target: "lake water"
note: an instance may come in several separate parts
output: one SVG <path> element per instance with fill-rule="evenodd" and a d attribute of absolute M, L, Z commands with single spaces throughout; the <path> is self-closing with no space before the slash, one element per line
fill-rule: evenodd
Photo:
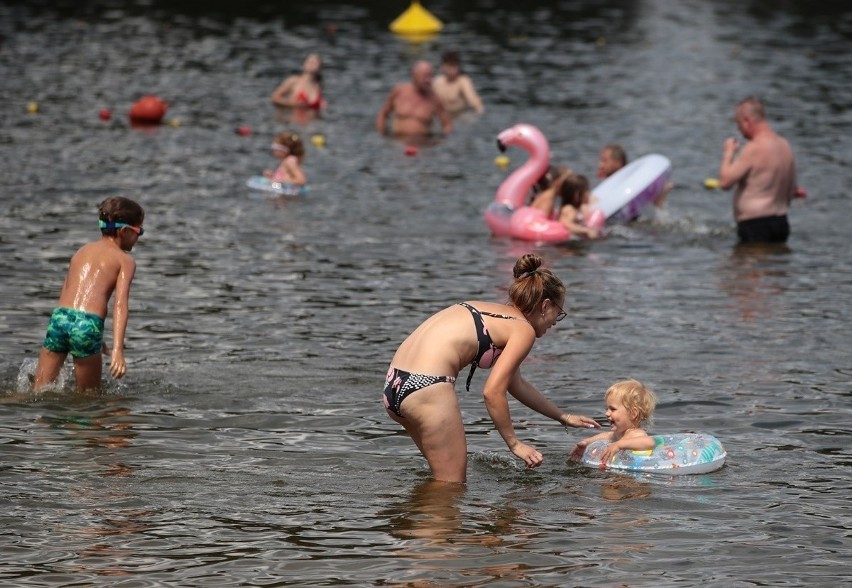
<path fill-rule="evenodd" d="M 8 2 L 0 6 L 0 203 L 0 432 L 0 584 L 7 586 L 719 586 L 836 586 L 849 582 L 852 407 L 850 205 L 852 134 L 852 12 L 837 2 L 714 1 L 541 2 L 525 8 L 501 0 L 426 3 L 447 24 L 440 36 L 419 45 L 394 37 L 386 28 L 407 3 L 211 3 L 200 13 L 192 2 Z M 655 432 L 707 431 L 719 437 L 730 455 L 723 470 L 698 476 L 629 476 L 589 470 L 568 461 L 569 451 L 585 432 L 565 429 L 514 403 L 511 409 L 520 437 L 545 453 L 544 465 L 528 472 L 511 456 L 487 416 L 480 394 L 485 374 L 478 374 L 469 394 L 458 390 L 470 444 L 469 482 L 455 489 L 434 488 L 416 447 L 385 414 L 379 397 L 387 365 L 399 341 L 432 311 L 464 299 L 502 300 L 516 257 L 537 251 L 568 285 L 567 318 L 536 344 L 523 373 L 566 411 L 600 416 L 605 389 L 616 379 L 635 376 L 658 392 Z M 556 161 L 593 176 L 599 148 L 614 140 L 634 157 L 655 151 L 672 159 L 674 186 L 665 216 L 613 228 L 605 241 L 547 247 L 490 238 L 481 215 L 501 182 L 526 156 L 512 148 L 509 171 L 495 167 L 495 135 L 519 121 L 545 130 Z M 137 199 L 146 209 L 145 233 L 132 253 L 138 262 L 127 341 L 128 376 L 99 394 L 30 393 L 27 382 L 72 252 L 97 234 L 96 203 L 115 193 Z M 734 133 L 734 103 L 751 93 L 765 98 L 773 126 L 792 141 L 808 198 L 791 209 L 792 235 L 786 248 L 737 250 L 728 193 L 705 190 L 703 179 L 716 175 L 723 140 Z M 457 47 L 487 106 L 483 116 L 462 116 L 453 133 L 407 158 L 401 143 L 375 133 L 373 119 L 391 85 L 406 79 L 411 62 Z M 304 199 L 272 200 L 246 190 L 245 179 L 275 164 L 268 144 L 283 127 L 327 138 L 323 149 L 309 143 L 304 164 L 312 189 Z M 326 116 L 303 124 L 273 112 L 268 99 L 274 87 L 315 49 L 325 58 Z M 149 92 L 169 101 L 168 124 L 152 130 L 130 129 L 125 114 L 134 100 Z"/>

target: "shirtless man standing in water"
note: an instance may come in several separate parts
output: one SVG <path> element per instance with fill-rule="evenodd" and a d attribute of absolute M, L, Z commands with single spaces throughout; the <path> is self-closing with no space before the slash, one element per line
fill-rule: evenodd
<path fill-rule="evenodd" d="M 788 141 L 774 131 L 765 117 L 764 106 L 758 98 L 748 97 L 738 104 L 735 113 L 735 121 L 739 130 L 747 142 L 737 154 L 739 143 L 733 136 L 724 142 L 722 160 L 720 168 L 720 186 L 726 190 L 736 186 L 733 201 L 734 216 L 738 229 L 738 235 L 741 243 L 768 242 L 786 242 L 790 231 L 787 216 L 789 203 L 796 194 L 796 179 L 794 155 Z"/>
<path fill-rule="evenodd" d="M 482 101 L 474 87 L 472 81 L 468 75 L 461 73 L 460 64 L 460 58 L 457 52 L 450 51 L 443 54 L 441 64 L 441 74 L 434 78 L 433 89 L 439 97 L 447 110 L 454 115 L 470 108 L 478 113 L 482 113 L 484 109 Z"/>
<path fill-rule="evenodd" d="M 418 135 L 422 136 L 431 134 L 432 121 L 437 116 L 445 133 L 452 131 L 452 122 L 444 107 L 432 88 L 432 79 L 433 69 L 430 63 L 422 59 L 413 65 L 411 73 L 412 81 L 396 85 L 388 95 L 376 119 L 376 128 L 380 133 L 384 133 L 388 116 L 393 113 L 393 120 L 390 134 L 407 136 Z"/>

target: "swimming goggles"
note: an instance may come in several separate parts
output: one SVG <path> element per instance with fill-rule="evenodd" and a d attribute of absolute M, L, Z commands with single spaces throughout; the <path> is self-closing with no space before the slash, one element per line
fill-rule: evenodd
<path fill-rule="evenodd" d="M 134 231 L 137 235 L 141 237 L 144 233 L 144 228 L 131 225 L 127 223 L 119 222 L 107 222 L 99 219 L 99 229 L 119 229 L 127 227 Z"/>

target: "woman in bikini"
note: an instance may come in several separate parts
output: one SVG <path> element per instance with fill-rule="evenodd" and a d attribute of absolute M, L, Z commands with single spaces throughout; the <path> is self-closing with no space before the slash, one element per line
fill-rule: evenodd
<path fill-rule="evenodd" d="M 321 58 L 317 54 L 313 53 L 307 56 L 304 62 L 302 72 L 288 77 L 276 88 L 271 97 L 272 102 L 277 106 L 318 111 L 324 109 L 326 105 L 322 92 Z"/>
<path fill-rule="evenodd" d="M 509 411 L 507 392 L 527 407 L 566 426 L 598 429 L 598 423 L 588 417 L 564 413 L 521 376 L 520 366 L 537 340 L 567 314 L 562 309 L 566 288 L 550 270 L 541 268 L 542 260 L 537 255 L 527 254 L 520 258 L 513 267 L 514 281 L 509 290 L 509 302 L 505 304 L 476 301 L 455 304 L 431 316 L 409 335 L 396 351 L 385 381 L 384 402 L 389 417 L 404 427 L 428 462 L 435 480 L 460 483 L 466 480 L 467 448 L 461 413 L 453 384 L 464 366 L 471 365 L 466 386 L 468 390 L 475 368 L 492 369 L 482 390 L 487 410 L 498 431 L 511 451 L 530 468 L 539 467 L 544 457 L 533 447 L 521 442 L 516 436 Z"/>

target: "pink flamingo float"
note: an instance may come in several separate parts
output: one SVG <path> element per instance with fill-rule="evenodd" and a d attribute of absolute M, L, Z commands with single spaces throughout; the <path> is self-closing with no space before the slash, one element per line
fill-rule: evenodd
<path fill-rule="evenodd" d="M 550 164 L 550 150 L 548 141 L 541 131 L 532 125 L 520 123 L 503 131 L 497 137 L 498 148 L 503 151 L 509 146 L 517 146 L 529 152 L 529 158 L 500 185 L 494 199 L 485 212 L 485 220 L 493 235 L 546 243 L 557 243 L 571 240 L 571 232 L 566 226 L 557 220 L 549 218 L 545 212 L 526 205 L 527 197 L 533 186 L 547 170 Z M 608 218 L 626 221 L 628 216 L 634 215 L 662 191 L 671 174 L 671 166 L 668 159 L 660 155 L 653 154 L 641 157 L 613 175 L 594 189 L 595 202 L 593 211 L 584 222 L 586 226 L 600 230 Z"/>

